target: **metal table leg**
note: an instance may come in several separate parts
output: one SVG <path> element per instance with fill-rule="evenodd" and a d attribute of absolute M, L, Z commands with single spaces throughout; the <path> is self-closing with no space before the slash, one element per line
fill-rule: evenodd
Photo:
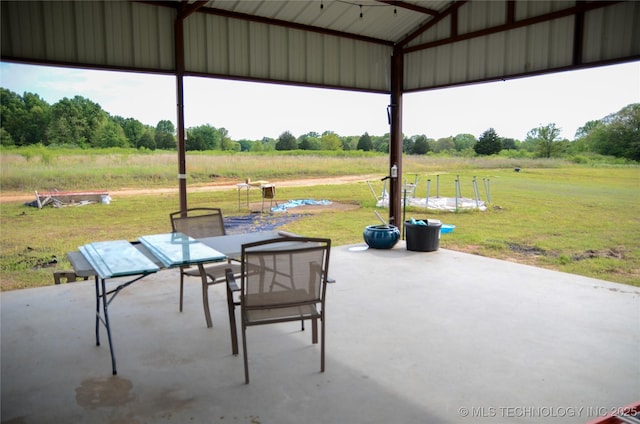
<path fill-rule="evenodd" d="M 113 345 L 110 322 L 108 312 L 109 304 L 122 289 L 150 274 L 143 274 L 131 280 L 121 284 L 111 291 L 106 291 L 106 279 L 100 279 L 100 283 L 96 275 L 96 344 L 100 346 L 99 331 L 99 323 L 102 322 L 106 328 L 112 364 L 112 374 L 116 376 L 117 372 L 115 353 Z M 101 298 L 102 300 L 102 314 L 100 308 Z"/>
<path fill-rule="evenodd" d="M 112 365 L 112 374 L 115 375 L 117 374 L 115 354 L 114 353 L 110 324 L 108 313 L 108 304 L 111 302 L 107 299 L 106 292 L 106 284 L 105 279 L 101 279 L 101 284 L 103 296 L 103 308 L 104 322 L 107 332 Z"/>
<path fill-rule="evenodd" d="M 95 279 L 96 301 L 96 319 L 95 324 L 96 342 L 96 346 L 100 346 L 99 328 L 100 318 L 100 297 L 101 299 L 99 288 L 99 278 L 96 274 Z"/>

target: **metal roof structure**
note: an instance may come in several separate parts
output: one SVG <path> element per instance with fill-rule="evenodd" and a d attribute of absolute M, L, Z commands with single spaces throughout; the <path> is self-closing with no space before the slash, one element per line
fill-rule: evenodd
<path fill-rule="evenodd" d="M 1 1 L 1 60 L 36 64 L 172 74 L 177 76 L 178 108 L 178 148 L 184 153 L 184 122 L 182 80 L 184 76 L 200 76 L 383 93 L 390 94 L 389 117 L 391 130 L 390 167 L 395 164 L 402 174 L 402 93 L 640 60 L 640 1 L 538 1 L 322 0 L 76 1 Z M 395 178 L 390 185 L 390 222 L 398 224 L 401 178 Z M 186 182 L 181 178 L 181 207 L 186 208 Z M 184 177 L 184 158 L 181 154 L 180 174 Z"/>

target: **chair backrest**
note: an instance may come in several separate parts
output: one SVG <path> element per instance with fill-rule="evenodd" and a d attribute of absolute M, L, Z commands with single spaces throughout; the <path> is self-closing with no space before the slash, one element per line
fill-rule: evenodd
<path fill-rule="evenodd" d="M 170 218 L 173 232 L 180 232 L 196 239 L 210 237 L 225 235 L 226 234 L 222 212 L 220 208 L 192 208 L 182 212 L 175 212 L 170 214 Z"/>
<path fill-rule="evenodd" d="M 241 287 L 243 308 L 250 309 L 288 308 L 289 307 L 322 303 L 323 309 L 327 282 L 331 239 L 303 237 L 283 237 L 276 239 L 242 245 L 242 270 Z"/>

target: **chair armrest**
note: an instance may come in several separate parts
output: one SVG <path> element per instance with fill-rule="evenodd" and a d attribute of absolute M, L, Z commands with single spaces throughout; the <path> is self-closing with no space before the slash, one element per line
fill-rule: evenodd
<path fill-rule="evenodd" d="M 240 289 L 236 281 L 233 270 L 229 268 L 228 267 L 225 271 L 226 279 L 229 290 L 233 292 L 236 291 L 240 291 Z"/>

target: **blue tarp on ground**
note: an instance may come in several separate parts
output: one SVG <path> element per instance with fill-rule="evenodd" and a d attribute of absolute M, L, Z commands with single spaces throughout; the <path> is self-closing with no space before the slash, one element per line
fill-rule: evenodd
<path fill-rule="evenodd" d="M 301 218 L 308 215 L 302 214 L 293 214 L 273 215 L 257 213 L 243 216 L 229 216 L 224 218 L 224 223 L 227 234 L 237 234 L 260 231 L 270 231 L 275 229 L 278 227 Z"/>
<path fill-rule="evenodd" d="M 236 234 L 260 231 L 270 231 L 290 222 L 295 221 L 309 214 L 290 214 L 292 213 L 274 215 L 258 213 L 241 216 L 229 216 L 224 218 L 224 223 L 227 234 Z M 332 201 L 324 200 L 305 199 L 303 200 L 290 200 L 287 202 L 271 208 L 271 212 L 286 212 L 291 208 L 308 205 L 330 205 Z"/>
<path fill-rule="evenodd" d="M 326 200 L 302 199 L 304 200 L 290 200 L 287 202 L 282 204 L 278 204 L 277 206 L 271 208 L 271 212 L 286 212 L 289 208 L 293 208 L 306 205 L 330 205 L 332 201 Z"/>

